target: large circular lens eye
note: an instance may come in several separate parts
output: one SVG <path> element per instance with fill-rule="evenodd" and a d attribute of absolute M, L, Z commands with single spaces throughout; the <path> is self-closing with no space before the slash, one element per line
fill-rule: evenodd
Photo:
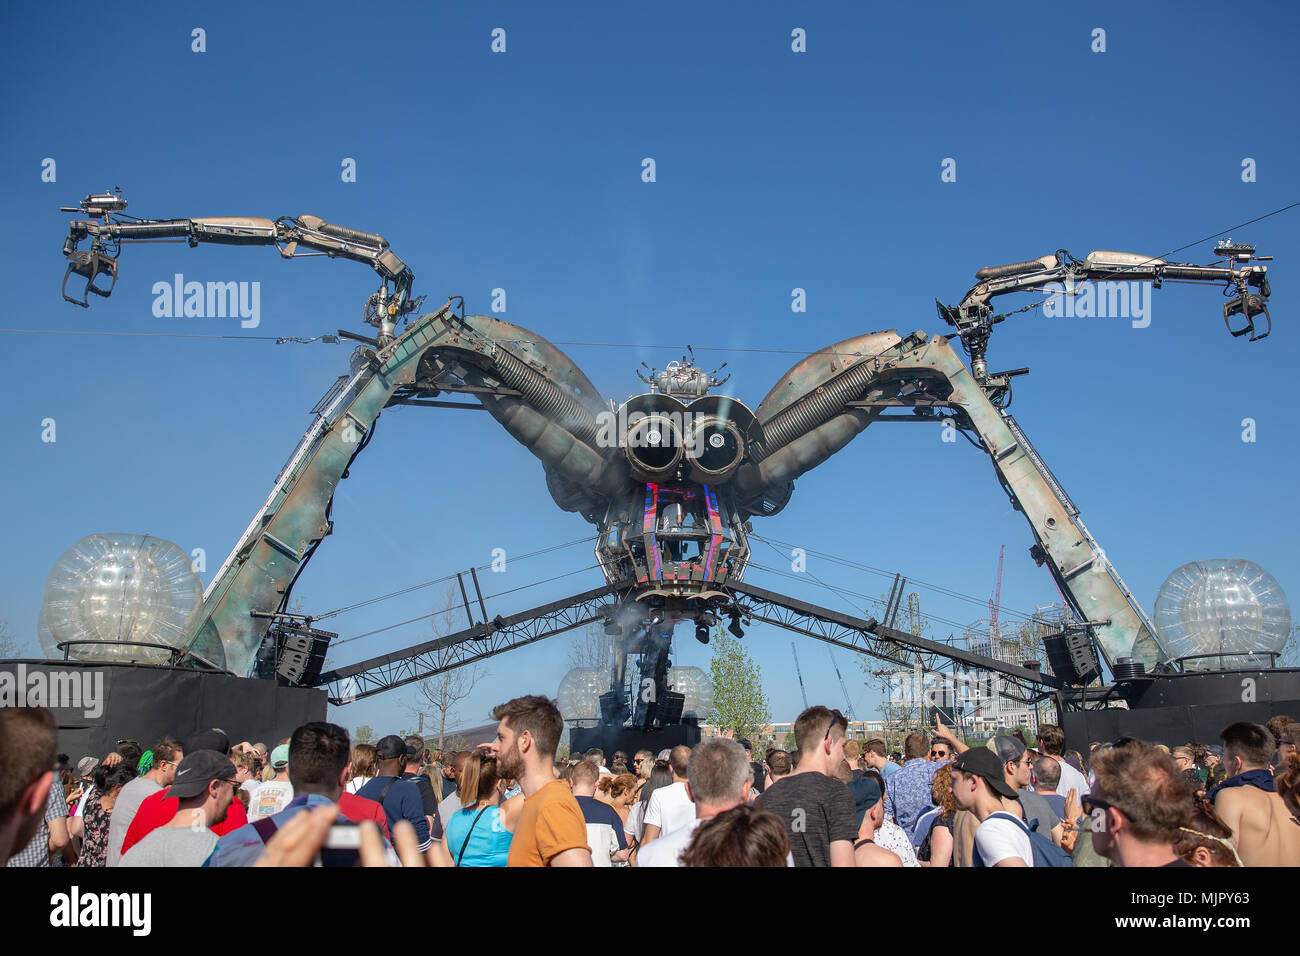
<path fill-rule="evenodd" d="M 666 477 L 675 470 L 682 454 L 681 434 L 671 420 L 661 415 L 651 415 L 641 419 L 629 427 L 626 438 L 625 455 L 639 479 L 656 480 Z"/>
<path fill-rule="evenodd" d="M 697 419 L 689 430 L 685 450 L 691 460 L 693 477 L 700 482 L 718 483 L 730 477 L 742 462 L 744 455 L 744 441 L 737 426 L 729 421 L 708 416 Z"/>

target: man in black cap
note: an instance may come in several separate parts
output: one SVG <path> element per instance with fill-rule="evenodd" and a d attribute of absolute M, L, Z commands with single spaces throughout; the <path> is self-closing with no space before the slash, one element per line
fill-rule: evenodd
<path fill-rule="evenodd" d="M 1007 783 L 999 756 L 989 749 L 972 748 L 959 755 L 951 765 L 952 790 L 957 807 L 971 812 L 979 822 L 974 839 L 973 866 L 1034 866 L 1033 849 L 1027 828 L 1019 816 L 1016 790 Z"/>
<path fill-rule="evenodd" d="M 395 735 L 387 735 L 376 744 L 376 775 L 357 791 L 357 795 L 378 802 L 383 806 L 391 833 L 398 821 L 405 819 L 415 828 L 420 851 L 425 853 L 433 843 L 420 792 L 414 783 L 400 778 L 406 765 L 407 745 L 403 739 Z"/>
<path fill-rule="evenodd" d="M 1046 799 L 1028 788 L 1032 777 L 1033 758 L 1022 740 L 1014 736 L 1002 735 L 991 738 L 987 743 L 987 748 L 996 755 L 1002 764 L 1004 782 L 1016 791 L 1022 819 L 1029 821 L 1038 820 L 1037 829 L 1045 835 L 1049 835 L 1054 843 L 1060 847 L 1064 833 L 1061 817 L 1054 812 Z"/>
<path fill-rule="evenodd" d="M 418 735 L 410 735 L 405 738 L 404 742 L 406 750 L 404 766 L 401 779 L 412 782 L 420 791 L 424 814 L 429 825 L 432 837 L 437 841 L 443 835 L 438 815 L 439 802 L 437 796 L 429 779 L 421 775 L 421 769 L 427 752 L 423 738 Z"/>
<path fill-rule="evenodd" d="M 165 788 L 153 793 L 144 799 L 132 819 L 122 843 L 121 851 L 123 855 L 154 830 L 173 820 L 179 811 L 178 800 Z M 229 751 L 229 741 L 225 732 L 217 728 L 197 732 L 185 740 L 183 753 L 187 754 L 201 750 L 213 751 L 225 757 Z M 231 802 L 223 821 L 213 821 L 209 828 L 219 837 L 234 831 L 248 822 L 243 804 L 237 799 Z"/>
<path fill-rule="evenodd" d="M 124 867 L 154 867 L 201 866 L 219 841 L 211 826 L 224 820 L 239 785 L 235 768 L 228 758 L 213 750 L 197 750 L 184 756 L 177 769 L 168 795 L 179 800 L 179 810 L 170 822 L 153 830 L 123 855 L 118 865 Z"/>

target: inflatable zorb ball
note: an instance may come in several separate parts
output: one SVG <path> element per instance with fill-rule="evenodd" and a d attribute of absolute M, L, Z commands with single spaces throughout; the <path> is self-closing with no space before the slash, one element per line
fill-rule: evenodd
<path fill-rule="evenodd" d="M 709 717 L 713 709 L 714 697 L 713 685 L 708 674 L 700 668 L 692 666 L 669 667 L 667 683 L 673 690 L 684 694 L 683 715 L 696 717 L 702 721 Z"/>
<path fill-rule="evenodd" d="M 600 695 L 609 688 L 609 675 L 597 668 L 573 668 L 566 673 L 560 683 L 556 697 L 556 704 L 565 721 L 572 727 L 579 728 L 596 727 L 600 722 Z"/>
<path fill-rule="evenodd" d="M 83 538 L 62 555 L 47 578 L 37 636 L 47 657 L 62 660 L 66 653 L 58 645 L 65 642 L 68 659 L 81 661 L 167 663 L 171 655 L 167 648 L 182 646 L 202 599 L 202 586 L 188 555 L 173 543 L 146 535 L 98 534 Z"/>
<path fill-rule="evenodd" d="M 1217 559 L 1189 563 L 1175 570 L 1160 588 L 1155 605 L 1155 623 L 1159 638 L 1172 659 L 1184 658 L 1184 669 L 1200 671 L 1239 668 L 1266 668 L 1272 666 L 1269 653 L 1280 652 L 1291 632 L 1291 617 L 1287 598 L 1273 575 L 1251 561 L 1235 559 Z"/>

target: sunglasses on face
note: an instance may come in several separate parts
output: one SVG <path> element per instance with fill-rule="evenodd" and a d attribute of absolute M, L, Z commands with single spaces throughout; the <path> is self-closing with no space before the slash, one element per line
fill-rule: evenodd
<path fill-rule="evenodd" d="M 842 713 L 837 709 L 832 711 L 832 720 L 829 725 L 825 735 L 824 740 L 829 740 L 830 738 L 831 730 L 840 722 L 844 719 Z"/>
<path fill-rule="evenodd" d="M 1081 805 L 1086 814 L 1092 816 L 1096 809 L 1110 810 L 1112 809 L 1122 814 L 1126 813 L 1123 809 L 1114 805 L 1107 800 L 1090 795 L 1086 795 L 1081 798 Z"/>

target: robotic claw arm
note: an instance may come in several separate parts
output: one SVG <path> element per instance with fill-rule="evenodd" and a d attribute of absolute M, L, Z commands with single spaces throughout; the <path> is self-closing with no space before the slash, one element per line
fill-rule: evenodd
<path fill-rule="evenodd" d="M 970 355 L 973 374 L 981 384 L 995 387 L 1003 383 L 990 382 L 984 355 L 992 326 L 1008 316 L 994 315 L 990 300 L 997 296 L 1056 285 L 1070 295 L 1078 282 L 1151 281 L 1158 289 L 1164 280 L 1208 283 L 1223 282 L 1235 295 L 1224 304 L 1224 321 L 1233 337 L 1249 334 L 1251 342 L 1264 338 L 1271 332 L 1271 318 L 1266 307 L 1270 292 L 1266 266 L 1250 264 L 1271 260 L 1271 256 L 1255 256 L 1255 246 L 1228 239 L 1216 245 L 1214 253 L 1228 264 L 1199 265 L 1168 262 L 1164 259 L 1114 251 L 1093 251 L 1080 261 L 1064 250 L 1034 260 L 981 269 L 976 274 L 977 283 L 955 307 L 936 302 L 940 317 L 955 328 Z M 1253 320 L 1262 313 L 1266 328 L 1258 333 Z M 1241 315 L 1244 324 L 1234 329 L 1232 316 Z"/>
<path fill-rule="evenodd" d="M 946 422 L 967 433 L 988 454 L 1001 487 L 1028 522 L 1036 540 L 1030 555 L 1049 570 L 1073 611 L 1112 668 L 1128 658 L 1152 671 L 1170 660 L 1151 622 L 1081 518 L 1079 510 L 1006 407 L 1010 397 L 1009 379 L 1029 369 L 989 374 L 985 354 L 992 326 L 1008 316 L 994 315 L 990 300 L 999 295 L 1060 284 L 1067 295 L 1073 282 L 1096 280 L 1226 282 L 1234 297 L 1224 305 L 1225 321 L 1241 314 L 1246 325 L 1228 330 L 1236 337 L 1250 333 L 1252 342 L 1266 336 L 1270 328 L 1255 332 L 1254 316 L 1267 316 L 1268 279 L 1253 246 L 1226 241 L 1214 250 L 1228 265 L 1197 266 L 1119 252 L 1094 252 L 1080 261 L 1063 251 L 1037 260 L 979 270 L 976 284 L 956 307 L 939 304 L 940 315 L 957 330 L 956 335 L 930 337 L 924 333 L 875 332 L 839 342 L 801 361 L 774 387 L 756 411 L 762 438 L 751 446 L 735 483 L 739 499 L 750 514 L 762 516 L 783 508 L 797 478 L 828 459 L 877 421 Z M 971 358 L 969 370 L 949 341 L 959 336 Z"/>
<path fill-rule="evenodd" d="M 410 298 L 413 272 L 391 249 L 383 236 L 329 223 L 315 216 L 284 217 L 274 220 L 252 217 L 211 217 L 165 220 L 141 220 L 123 215 L 127 204 L 119 191 L 85 197 L 77 207 L 61 207 L 63 212 L 84 212 L 91 219 L 72 221 L 63 251 L 69 261 L 63 284 L 63 299 L 88 308 L 88 293 L 107 298 L 116 284 L 118 255 L 122 241 L 155 241 L 184 238 L 191 247 L 203 242 L 237 245 L 276 245 L 284 259 L 316 254 L 344 258 L 370 265 L 383 280 L 380 289 L 368 298 L 363 314 L 366 322 L 380 329 L 380 343 L 391 342 L 396 319 L 417 310 L 422 300 Z M 68 279 L 75 274 L 86 280 L 81 299 L 66 295 Z M 103 274 L 111 278 L 107 287 L 95 284 Z M 90 240 L 89 249 L 79 249 L 82 240 Z"/>

